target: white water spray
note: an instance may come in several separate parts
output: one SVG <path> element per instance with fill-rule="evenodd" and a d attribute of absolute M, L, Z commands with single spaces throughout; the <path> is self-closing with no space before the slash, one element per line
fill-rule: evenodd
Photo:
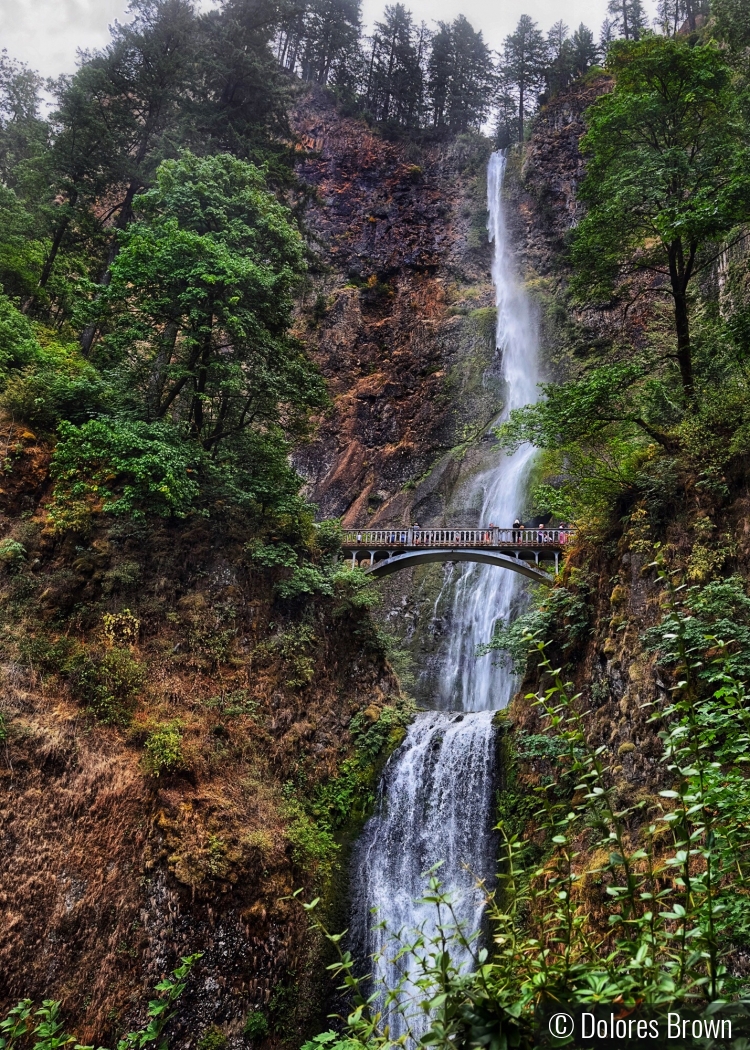
<path fill-rule="evenodd" d="M 509 620 L 520 600 L 522 577 L 487 565 L 464 569 L 455 585 L 452 620 L 454 631 L 445 662 L 441 695 L 435 704 L 445 710 L 422 713 L 410 727 L 402 746 L 391 756 L 382 780 L 377 811 L 365 828 L 355 853 L 352 890 L 354 899 L 353 930 L 361 954 L 376 957 L 373 973 L 377 988 L 394 988 L 404 973 L 407 959 L 393 960 L 397 948 L 388 939 L 401 931 L 423 930 L 427 937 L 435 930 L 435 906 L 414 903 L 425 892 L 424 872 L 440 860 L 442 886 L 454 896 L 456 916 L 468 935 L 480 926 L 485 898 L 475 883 L 494 878 L 495 854 L 492 825 L 495 772 L 495 738 L 492 725 L 492 712 L 507 705 L 516 683 L 509 669 L 494 665 L 490 657 L 476 658 L 477 645 L 489 641 L 496 620 Z M 488 166 L 489 237 L 494 246 L 492 271 L 497 307 L 496 345 L 501 355 L 506 398 L 501 420 L 513 409 L 536 400 L 538 377 L 537 332 L 529 302 L 515 278 L 501 196 L 506 160 L 502 153 L 493 153 Z M 495 466 L 474 479 L 471 495 L 481 492 L 481 525 L 509 526 L 521 511 L 533 450 L 524 446 L 510 458 L 499 452 Z M 389 1017 L 392 1040 L 406 1032 L 405 1020 L 393 1011 Z M 412 1032 L 423 1032 L 427 1022 L 415 1008 L 411 1022 Z M 453 961 L 470 966 L 469 952 L 457 951 Z"/>

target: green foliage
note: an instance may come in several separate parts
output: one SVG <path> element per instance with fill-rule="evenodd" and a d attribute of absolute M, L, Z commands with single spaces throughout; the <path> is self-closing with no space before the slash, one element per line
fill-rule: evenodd
<path fill-rule="evenodd" d="M 316 524 L 314 538 L 315 547 L 324 555 L 330 557 L 340 555 L 343 537 L 343 530 L 340 519 L 326 519 Z"/>
<path fill-rule="evenodd" d="M 573 252 L 578 292 L 587 299 L 609 300 L 616 288 L 625 293 L 627 282 L 645 271 L 661 275 L 674 303 L 674 330 L 681 383 L 688 402 L 694 399 L 694 381 L 687 288 L 698 273 L 713 262 L 714 251 L 701 255 L 706 246 L 722 239 L 747 218 L 750 181 L 748 139 L 730 69 L 719 49 L 713 44 L 694 46 L 684 40 L 647 36 L 638 42 L 618 42 L 608 50 L 607 67 L 615 76 L 614 91 L 601 97 L 587 112 L 588 131 L 581 145 L 588 154 L 587 174 L 579 193 L 589 209 L 576 230 Z M 636 280 L 630 293 L 639 295 L 640 288 Z"/>
<path fill-rule="evenodd" d="M 261 1011 L 255 1010 L 249 1013 L 243 1026 L 243 1035 L 250 1039 L 261 1038 L 267 1034 L 269 1030 L 268 1022 L 264 1014 Z"/>
<path fill-rule="evenodd" d="M 286 836 L 291 847 L 293 860 L 304 869 L 314 872 L 316 878 L 323 882 L 330 876 L 339 848 L 329 826 L 324 822 L 320 822 L 308 815 L 303 804 L 291 790 L 285 801 L 282 812 L 287 821 Z"/>
<path fill-rule="evenodd" d="M 727 673 L 742 680 L 750 679 L 750 599 L 746 594 L 744 581 L 740 576 L 709 581 L 705 586 L 693 586 L 685 589 L 680 606 L 672 608 L 659 625 L 646 631 L 643 638 L 645 652 L 658 652 L 660 665 L 677 667 L 682 659 L 682 647 L 687 645 L 687 650 L 693 660 L 704 660 L 708 651 L 719 647 L 724 655 L 724 665 Z M 710 662 L 697 672 L 700 681 L 713 681 L 715 667 Z"/>
<path fill-rule="evenodd" d="M 221 1029 L 216 1026 L 212 1026 L 200 1038 L 197 1045 L 197 1050 L 225 1050 L 228 1046 L 228 1039 L 225 1033 Z"/>
<path fill-rule="evenodd" d="M 95 1050 L 90 1046 L 83 1047 L 73 1035 L 66 1033 L 60 1017 L 60 1001 L 45 1000 L 37 1011 L 31 999 L 24 999 L 17 1003 L 0 1022 L 0 1050 L 60 1050 L 66 1046 L 78 1050 Z M 154 987 L 161 995 L 149 1002 L 147 1013 L 149 1020 L 145 1028 L 128 1033 L 117 1042 L 117 1050 L 142 1050 L 150 1044 L 157 1044 L 157 1050 L 168 1050 L 168 1043 L 164 1035 L 165 1028 L 176 1015 L 176 1004 L 186 988 L 191 970 L 203 953 L 198 953 L 181 958 L 181 964 Z"/>
<path fill-rule="evenodd" d="M 52 432 L 62 420 L 81 424 L 104 411 L 112 402 L 112 392 L 98 370 L 82 358 L 78 347 L 49 340 L 38 347 L 31 365 L 10 375 L 2 393 L 1 404 L 12 416 L 44 431 Z"/>
<path fill-rule="evenodd" d="M 284 423 L 291 431 L 303 425 L 306 411 L 325 402 L 322 382 L 298 345 L 286 335 L 295 291 L 304 268 L 301 237 L 289 213 L 268 190 L 262 170 L 229 156 L 199 158 L 185 152 L 178 161 L 165 161 L 158 169 L 155 187 L 136 199 L 134 206 L 139 217 L 123 235 L 106 294 L 95 305 L 108 332 L 96 357 L 103 363 L 115 363 L 127 390 L 136 398 L 139 413 L 148 419 L 182 418 L 205 450 L 214 450 L 249 429 Z"/>
<path fill-rule="evenodd" d="M 19 542 L 11 538 L 5 538 L 0 543 L 0 563 L 4 564 L 9 567 L 19 566 L 26 558 L 27 553 L 25 547 Z"/>
<path fill-rule="evenodd" d="M 32 363 L 39 356 L 40 349 L 31 324 L 6 296 L 0 293 L 0 379 L 5 380 L 12 371 L 17 370 Z"/>
<path fill-rule="evenodd" d="M 314 1037 L 302 1045 L 301 1050 L 360 1050 L 365 1044 L 356 1039 L 346 1036 L 342 1037 L 339 1033 L 328 1031 Z"/>
<path fill-rule="evenodd" d="M 743 0 L 712 0 L 711 8 L 717 35 L 728 44 L 733 53 L 740 54 L 750 46 L 750 13 Z"/>
<path fill-rule="evenodd" d="M 303 564 L 295 567 L 289 577 L 276 584 L 275 590 L 280 598 L 290 600 L 302 597 L 315 595 L 332 596 L 334 592 L 333 584 L 331 580 L 330 572 L 323 568 L 310 564 Z"/>
<path fill-rule="evenodd" d="M 507 625 L 500 621 L 496 623 L 494 634 L 490 642 L 478 647 L 477 656 L 481 657 L 494 652 L 506 653 L 516 674 L 525 674 L 529 658 L 534 655 L 534 650 L 529 648 L 528 640 L 530 636 L 544 640 L 546 645 L 567 664 L 589 636 L 591 627 L 590 582 L 584 574 L 578 572 L 571 581 L 576 587 L 556 587 L 549 591 L 540 589 L 535 596 L 531 609 L 517 617 Z"/>
<path fill-rule="evenodd" d="M 60 437 L 50 469 L 55 485 L 53 501 L 48 512 L 56 530 L 61 531 L 67 528 L 84 529 L 95 510 L 142 519 L 148 513 L 164 516 L 185 516 L 192 507 L 199 492 L 198 481 L 192 477 L 199 465 L 199 452 L 178 430 L 162 422 L 108 422 L 92 420 L 79 427 L 66 423 L 60 424 Z"/>
<path fill-rule="evenodd" d="M 177 772 L 184 768 L 184 758 L 182 748 L 182 723 L 178 720 L 172 720 L 158 725 L 150 731 L 145 742 L 145 767 L 153 777 Z"/>
<path fill-rule="evenodd" d="M 383 759 L 401 742 L 407 725 L 413 714 L 411 704 L 400 704 L 378 708 L 372 707 L 354 716 L 349 727 L 355 742 L 354 754 L 341 763 L 336 776 L 325 780 L 317 786 L 311 797 L 306 797 L 289 783 L 285 792 L 284 814 L 289 822 L 287 836 L 296 862 L 313 866 L 320 884 L 324 884 L 333 871 L 340 848 L 336 836 L 341 830 L 364 820 L 374 804 L 378 773 Z"/>
<path fill-rule="evenodd" d="M 135 702 L 145 680 L 145 668 L 132 655 L 129 649 L 114 647 L 101 652 L 94 649 L 87 650 L 75 643 L 69 646 L 64 644 L 67 640 L 63 639 L 56 645 L 40 646 L 41 665 L 66 676 L 74 695 L 105 724 L 125 725 L 129 723 Z"/>
<path fill-rule="evenodd" d="M 316 818 L 325 822 L 335 831 L 348 822 L 363 820 L 374 806 L 380 759 L 391 752 L 402 741 L 406 727 L 413 713 L 410 704 L 402 705 L 386 705 L 381 709 L 368 709 L 355 715 L 350 724 L 350 730 L 355 742 L 354 755 L 341 763 L 337 776 L 323 783 L 315 792 L 312 802 L 312 811 Z"/>

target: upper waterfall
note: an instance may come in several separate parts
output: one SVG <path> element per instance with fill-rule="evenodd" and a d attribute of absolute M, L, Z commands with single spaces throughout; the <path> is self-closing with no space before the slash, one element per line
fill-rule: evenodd
<path fill-rule="evenodd" d="M 509 668 L 487 657 L 476 659 L 477 646 L 490 641 L 496 621 L 511 619 L 519 603 L 522 583 L 514 574 L 497 572 L 487 565 L 463 570 L 457 581 L 448 581 L 453 590 L 453 634 L 449 642 L 442 681 L 441 707 L 468 711 L 494 710 L 505 706 L 512 696 L 515 680 Z M 537 321 L 529 299 L 516 273 L 502 196 L 507 161 L 504 151 L 491 154 L 487 174 L 489 238 L 494 247 L 492 269 L 497 314 L 496 340 L 505 388 L 505 403 L 498 423 L 507 418 L 512 410 L 537 400 L 539 378 Z M 534 452 L 532 446 L 525 446 L 509 457 L 499 451 L 493 466 L 473 479 L 470 493 L 481 505 L 480 525 L 510 526 L 517 515 L 522 513 L 526 486 Z"/>

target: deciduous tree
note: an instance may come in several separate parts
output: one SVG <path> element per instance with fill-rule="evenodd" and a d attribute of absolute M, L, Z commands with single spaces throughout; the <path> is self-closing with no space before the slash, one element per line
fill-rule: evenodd
<path fill-rule="evenodd" d="M 668 289 L 673 302 L 677 360 L 686 401 L 691 402 L 695 395 L 688 296 L 691 280 L 716 257 L 710 246 L 722 241 L 736 224 L 750 217 L 750 154 L 731 74 L 720 51 L 713 45 L 692 47 L 686 42 L 653 36 L 636 43 L 622 42 L 611 47 L 607 65 L 615 78 L 615 90 L 599 99 L 586 114 L 589 128 L 582 145 L 588 156 L 588 170 L 580 194 L 589 211 L 578 227 L 572 256 L 578 269 L 578 287 L 588 295 L 610 296 L 617 287 L 623 290 L 634 274 L 651 274 Z"/>

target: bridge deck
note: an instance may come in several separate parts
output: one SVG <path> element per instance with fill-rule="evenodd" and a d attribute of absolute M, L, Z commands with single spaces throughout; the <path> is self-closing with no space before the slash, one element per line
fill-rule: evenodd
<path fill-rule="evenodd" d="M 431 548 L 478 548 L 500 552 L 516 552 L 522 550 L 538 552 L 548 551 L 552 553 L 562 551 L 573 535 L 570 530 L 555 528 L 525 528 L 521 529 L 485 528 L 424 529 L 411 527 L 373 530 L 361 529 L 344 531 L 343 547 L 349 551 L 420 550 Z"/>

